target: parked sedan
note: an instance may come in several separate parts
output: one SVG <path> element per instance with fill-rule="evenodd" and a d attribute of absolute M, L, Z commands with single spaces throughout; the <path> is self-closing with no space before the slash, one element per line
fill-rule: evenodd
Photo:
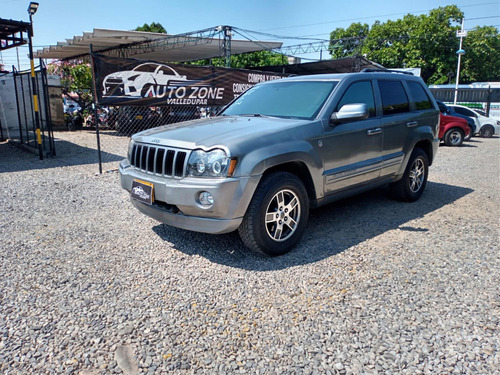
<path fill-rule="evenodd" d="M 465 119 L 444 114 L 440 112 L 440 126 L 438 138 L 442 141 L 448 146 L 460 146 L 463 142 L 466 137 L 470 137 L 470 129 Z"/>
<path fill-rule="evenodd" d="M 477 111 L 473 109 L 464 106 L 448 104 L 448 108 L 450 108 L 452 116 L 456 113 L 471 117 L 474 121 L 478 128 L 477 132 L 481 137 L 485 137 L 487 138 L 500 134 L 500 121 L 493 118 L 487 117 L 482 115 Z"/>
<path fill-rule="evenodd" d="M 457 117 L 465 119 L 467 122 L 467 124 L 470 129 L 469 135 L 464 137 L 463 141 L 469 141 L 471 137 L 479 131 L 479 128 L 471 117 L 454 112 L 452 113 L 451 109 L 445 104 L 442 102 L 438 100 L 435 101 L 437 102 L 440 112 L 444 115 L 445 115 Z"/>

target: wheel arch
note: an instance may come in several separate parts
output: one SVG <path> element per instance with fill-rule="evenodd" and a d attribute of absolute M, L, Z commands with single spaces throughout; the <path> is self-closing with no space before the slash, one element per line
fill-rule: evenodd
<path fill-rule="evenodd" d="M 300 179 L 304 185 L 306 189 L 310 203 L 314 205 L 317 197 L 313 180 L 310 172 L 305 162 L 301 161 L 292 161 L 272 166 L 263 172 L 263 177 L 277 172 L 286 172 L 290 173 L 294 175 Z"/>
<path fill-rule="evenodd" d="M 426 139 L 418 141 L 414 146 L 413 149 L 418 148 L 422 149 L 426 154 L 429 162 L 429 166 L 432 165 L 433 159 L 433 145 L 431 141 Z"/>

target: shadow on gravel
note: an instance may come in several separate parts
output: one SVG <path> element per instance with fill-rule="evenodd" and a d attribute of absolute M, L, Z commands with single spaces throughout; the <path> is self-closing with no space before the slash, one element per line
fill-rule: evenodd
<path fill-rule="evenodd" d="M 476 148 L 479 146 L 472 144 L 467 143 L 462 143 L 459 147 L 472 148 Z"/>
<path fill-rule="evenodd" d="M 94 148 L 86 147 L 67 141 L 56 139 L 55 144 L 56 152 L 57 156 L 44 158 L 44 160 L 39 160 L 38 152 L 33 153 L 9 142 L 4 142 L 0 143 L 0 173 L 13 172 L 41 169 L 47 169 L 59 167 L 70 166 L 94 164 L 98 163 L 97 143 Z M 118 162 L 122 160 L 123 156 L 118 155 L 105 152 L 101 152 L 102 159 L 107 162 Z M 95 170 L 98 171 L 98 166 Z"/>
<path fill-rule="evenodd" d="M 259 271 L 277 270 L 316 262 L 342 252 L 349 248 L 390 230 L 399 228 L 404 231 L 417 232 L 427 232 L 433 228 L 414 228 L 406 223 L 441 208 L 471 193 L 472 189 L 438 183 L 428 182 L 425 193 L 417 203 L 404 203 L 392 200 L 388 197 L 386 188 L 382 188 L 340 201 L 311 211 L 308 225 L 303 238 L 296 248 L 286 255 L 272 258 L 259 257 L 244 247 L 236 232 L 224 235 L 212 235 L 187 231 L 163 225 L 156 225 L 153 229 L 162 239 L 171 243 L 180 251 L 186 254 L 203 256 L 213 262 L 237 268 Z"/>

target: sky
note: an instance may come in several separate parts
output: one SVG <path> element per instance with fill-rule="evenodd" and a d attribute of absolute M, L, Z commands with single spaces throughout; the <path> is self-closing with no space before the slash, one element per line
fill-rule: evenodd
<path fill-rule="evenodd" d="M 284 42 L 284 46 L 303 44 L 317 40 L 328 40 L 330 32 L 339 27 L 346 28 L 352 23 L 357 22 L 366 23 L 371 26 L 376 20 L 383 22 L 402 18 L 407 14 L 420 15 L 438 7 L 454 4 L 453 2 L 437 0 L 422 0 L 410 2 L 389 0 L 385 1 L 361 0 L 351 1 L 313 0 L 251 0 L 247 1 L 213 0 L 87 0 L 81 1 L 39 0 L 39 9 L 33 17 L 34 29 L 33 45 L 35 51 L 99 28 L 122 30 L 131 30 L 146 23 L 156 22 L 162 24 L 169 34 L 179 34 L 224 25 L 267 34 L 251 34 L 254 39 L 280 41 Z M 455 3 L 465 14 L 465 29 L 469 30 L 477 26 L 491 25 L 500 29 L 500 0 L 459 0 Z M 29 22 L 27 10 L 30 1 L 20 0 L 0 0 L 0 18 Z M 4 50 L 0 55 L 0 62 L 10 69 L 13 64 L 20 70 L 29 69 L 28 46 Z M 325 50 L 322 54 L 314 53 L 295 55 L 305 62 L 330 58 Z M 459 41 L 457 37 L 457 50 Z"/>

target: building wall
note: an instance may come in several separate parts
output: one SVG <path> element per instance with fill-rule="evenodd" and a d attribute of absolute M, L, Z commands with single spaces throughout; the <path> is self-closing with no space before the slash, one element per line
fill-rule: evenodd
<path fill-rule="evenodd" d="M 20 129 L 19 118 L 21 116 L 21 128 L 24 133 L 28 129 L 33 129 L 34 116 L 33 115 L 32 94 L 30 87 L 31 76 L 28 74 L 16 77 L 16 84 L 14 82 L 14 76 L 12 72 L 4 75 L 0 76 L 0 118 L 2 129 L 2 133 L 4 138 L 16 140 L 20 139 Z M 61 85 L 59 77 L 55 76 L 49 76 L 47 80 L 48 82 L 48 88 L 50 109 L 53 125 L 64 125 L 64 120 Z M 37 75 L 38 79 L 40 103 L 44 103 L 45 98 L 45 94 L 42 89 L 42 84 L 41 77 Z M 42 104 L 40 108 L 41 119 L 43 122 L 42 127 L 47 128 L 46 120 L 48 117 Z M 16 85 L 19 101 L 19 116 L 18 115 L 18 107 L 16 103 Z M 21 79 L 23 84 L 21 86 Z"/>
<path fill-rule="evenodd" d="M 4 75 L 0 76 L 0 119 L 4 138 L 11 138 L 10 133 L 19 131 L 19 124 L 18 120 L 16 102 L 14 83 L 12 72 Z"/>

